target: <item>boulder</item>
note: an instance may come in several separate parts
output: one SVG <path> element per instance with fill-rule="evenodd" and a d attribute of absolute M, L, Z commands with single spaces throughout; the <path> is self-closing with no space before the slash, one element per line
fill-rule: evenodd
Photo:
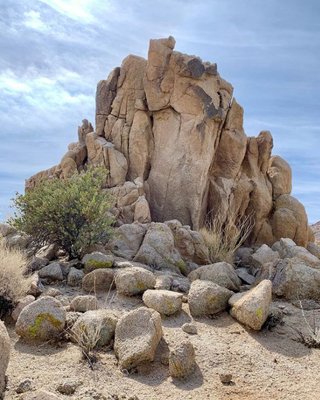
<path fill-rule="evenodd" d="M 172 276 L 168 275 L 160 275 L 156 277 L 156 282 L 154 288 L 158 290 L 170 290 L 172 284 L 173 278 Z"/>
<path fill-rule="evenodd" d="M 148 289 L 153 289 L 155 285 L 156 281 L 154 274 L 151 272 L 139 267 L 130 267 L 119 270 L 116 274 L 115 277 L 115 283 L 117 291 L 120 294 L 128 296 L 138 295 L 144 292 Z"/>
<path fill-rule="evenodd" d="M 307 250 L 314 256 L 318 258 L 320 261 L 320 246 L 314 243 L 309 242 L 307 246 Z"/>
<path fill-rule="evenodd" d="M 84 265 L 84 273 L 88 273 L 96 269 L 105 268 L 111 268 L 114 262 L 114 258 L 112 255 L 108 255 L 100 252 L 93 252 L 89 254 L 87 254 L 82 258 L 82 262 Z"/>
<path fill-rule="evenodd" d="M 27 294 L 32 295 L 36 297 L 39 296 L 43 292 L 44 288 L 44 287 L 40 280 L 38 273 L 34 273 L 32 277 L 29 290 L 28 290 Z"/>
<path fill-rule="evenodd" d="M 5 326 L 3 322 L 1 320 L 0 323 L 0 399 L 3 399 L 6 386 L 6 371 L 9 363 L 10 353 L 10 339 Z"/>
<path fill-rule="evenodd" d="M 5 237 L 11 234 L 12 234 L 16 233 L 16 229 L 14 228 L 10 225 L 6 223 L 0 223 L 0 236 Z"/>
<path fill-rule="evenodd" d="M 118 321 L 117 317 L 112 311 L 102 309 L 98 310 L 87 311 L 78 318 L 77 319 L 72 327 L 71 332 L 72 337 L 76 342 L 80 342 L 86 345 L 86 341 L 91 341 L 95 339 L 94 347 L 100 347 L 104 346 L 109 345 L 114 336 L 115 329 Z"/>
<path fill-rule="evenodd" d="M 320 269 L 320 259 L 311 253 L 305 248 L 300 246 L 294 246 L 292 247 L 291 247 L 286 251 L 285 258 L 294 258 L 301 261 L 305 264 L 313 268 Z"/>
<path fill-rule="evenodd" d="M 93 293 L 99 291 L 108 291 L 112 286 L 114 282 L 114 271 L 111 269 L 107 269 L 103 268 L 101 269 L 97 269 L 89 273 L 83 277 L 82 283 L 82 287 L 84 291 Z"/>
<path fill-rule="evenodd" d="M 58 262 L 54 262 L 54 263 L 49 264 L 44 267 L 38 271 L 38 273 L 39 277 L 53 281 L 61 281 L 64 279 L 62 271 L 61 266 Z"/>
<path fill-rule="evenodd" d="M 84 272 L 74 267 L 71 267 L 69 273 L 68 272 L 67 283 L 68 285 L 73 287 L 80 286 L 81 286 L 83 277 L 84 277 Z"/>
<path fill-rule="evenodd" d="M 27 273 L 29 273 L 29 274 L 40 270 L 47 265 L 48 265 L 49 261 L 47 258 L 37 257 L 38 256 L 33 256 L 31 260 L 27 262 L 26 269 Z"/>
<path fill-rule="evenodd" d="M 79 295 L 72 299 L 72 300 L 70 304 L 70 308 L 72 311 L 81 312 L 85 312 L 91 310 L 95 310 L 98 308 L 97 304 L 97 300 L 95 296 L 89 295 Z"/>
<path fill-rule="evenodd" d="M 190 310 L 191 315 L 194 317 L 208 316 L 213 315 L 225 310 L 227 307 L 229 298 L 232 296 L 233 292 L 225 288 L 220 286 L 214 282 L 201 280 L 196 280 L 192 282 L 188 296 L 188 302 Z"/>
<path fill-rule="evenodd" d="M 182 310 L 182 294 L 181 294 L 167 290 L 148 290 L 144 292 L 142 299 L 144 303 L 147 307 L 151 308 L 159 312 L 160 314 L 169 316 L 178 312 Z"/>
<path fill-rule="evenodd" d="M 39 341 L 46 341 L 58 337 L 64 328 L 66 319 L 66 313 L 61 303 L 54 298 L 48 296 L 44 296 L 24 307 L 21 312 L 18 318 L 15 329 L 17 334 L 26 340 Z"/>
<path fill-rule="evenodd" d="M 241 280 L 247 284 L 252 285 L 255 281 L 255 277 L 249 273 L 247 269 L 245 268 L 239 268 L 235 270 L 235 271 L 237 275 Z"/>
<path fill-rule="evenodd" d="M 132 311 L 120 318 L 116 327 L 115 334 L 114 350 L 119 362 L 121 369 L 129 370 L 144 362 L 154 360 L 156 349 L 162 336 L 161 318 L 159 313 L 146 307 L 142 307 Z"/>
<path fill-rule="evenodd" d="M 56 254 L 59 249 L 60 248 L 56 245 L 58 244 L 52 244 L 44 246 L 37 251 L 36 256 L 36 257 L 48 259 L 50 261 L 51 261 L 55 258 Z"/>
<path fill-rule="evenodd" d="M 195 353 L 193 345 L 190 341 L 185 340 L 175 345 L 170 348 L 169 357 L 169 372 L 171 377 L 180 379 L 185 378 L 190 375 L 193 371 L 195 366 Z"/>
<path fill-rule="evenodd" d="M 196 335 L 198 331 L 197 332 L 197 328 L 195 324 L 190 323 L 186 323 L 182 325 L 181 329 L 186 333 L 192 335 Z"/>
<path fill-rule="evenodd" d="M 280 257 L 278 252 L 277 251 L 273 251 L 268 245 L 264 244 L 254 253 L 252 254 L 251 258 L 253 266 L 258 270 L 265 264 L 273 262 L 274 263 L 278 261 Z"/>
<path fill-rule="evenodd" d="M 265 322 L 269 314 L 269 311 L 272 300 L 272 284 L 270 280 L 264 280 L 255 287 L 247 292 L 236 301 L 232 301 L 232 306 L 230 313 L 233 317 L 246 326 L 254 330 L 260 330 Z"/>
<path fill-rule="evenodd" d="M 307 265 L 301 260 L 293 258 L 285 258 L 277 263 L 273 277 L 273 292 L 278 296 L 293 300 L 300 299 L 311 299 L 319 301 L 320 299 L 320 270 L 311 267 Z"/>
<path fill-rule="evenodd" d="M 240 289 L 241 281 L 237 275 L 235 270 L 232 265 L 225 262 L 220 262 L 218 263 L 202 266 L 191 272 L 188 276 L 191 282 L 195 281 L 197 279 L 211 281 L 221 286 L 233 291 L 237 291 Z"/>
<path fill-rule="evenodd" d="M 31 237 L 27 235 L 22 233 L 14 232 L 15 233 L 11 233 L 4 237 L 4 242 L 6 246 L 12 249 L 24 250 L 28 247 L 31 242 Z"/>
<path fill-rule="evenodd" d="M 135 223 L 131 224 L 125 224 L 119 227 L 116 232 L 114 239 L 109 243 L 109 247 L 112 252 L 116 255 L 120 257 L 126 258 L 128 260 L 132 260 L 137 253 L 140 247 L 147 229 L 146 226 L 139 223 Z"/>
<path fill-rule="evenodd" d="M 161 268 L 170 268 L 176 271 L 181 271 L 185 266 L 185 262 L 180 255 L 178 251 L 175 247 L 174 237 L 170 228 L 166 224 L 158 223 L 151 223 L 146 234 L 145 235 L 141 246 L 138 252 L 134 258 L 135 261 Z"/>
<path fill-rule="evenodd" d="M 12 312 L 11 316 L 14 321 L 17 321 L 20 314 L 24 307 L 25 307 L 35 301 L 35 297 L 32 295 L 26 295 L 24 298 L 20 299 Z"/>

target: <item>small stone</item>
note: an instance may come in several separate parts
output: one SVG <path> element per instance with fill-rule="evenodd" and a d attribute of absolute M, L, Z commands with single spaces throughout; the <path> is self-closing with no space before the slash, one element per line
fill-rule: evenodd
<path fill-rule="evenodd" d="M 232 374 L 228 373 L 222 373 L 219 375 L 220 379 L 221 383 L 222 383 L 226 385 L 230 384 L 232 381 L 232 376 L 233 378 Z"/>
<path fill-rule="evenodd" d="M 59 392 L 62 394 L 66 395 L 70 395 L 74 394 L 78 386 L 81 385 L 81 382 L 77 382 L 72 380 L 68 380 L 58 385 L 57 390 Z"/>
<path fill-rule="evenodd" d="M 184 378 L 188 376 L 193 371 L 195 364 L 195 354 L 193 346 L 191 342 L 187 341 L 183 341 L 175 346 L 170 352 L 169 357 L 169 371 L 170 375 L 174 378 Z"/>
<path fill-rule="evenodd" d="M 187 333 L 191 335 L 196 335 L 197 333 L 197 328 L 194 324 L 190 323 L 186 323 L 182 325 L 182 330 L 186 333 Z"/>
<path fill-rule="evenodd" d="M 33 384 L 32 380 L 28 379 L 26 379 L 19 383 L 19 384 L 17 388 L 16 389 L 16 393 L 20 394 L 25 393 L 33 389 Z"/>

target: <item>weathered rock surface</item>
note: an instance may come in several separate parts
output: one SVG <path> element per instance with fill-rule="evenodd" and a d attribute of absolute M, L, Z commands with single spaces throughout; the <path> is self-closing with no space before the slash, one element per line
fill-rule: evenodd
<path fill-rule="evenodd" d="M 311 267 L 307 265 L 302 261 L 294 258 L 284 258 L 286 259 L 280 260 L 276 266 L 272 281 L 273 281 L 273 292 L 278 296 L 293 300 L 302 299 L 307 299 L 320 300 L 320 270 Z"/>
<path fill-rule="evenodd" d="M 272 284 L 270 280 L 264 280 L 254 288 L 247 292 L 236 301 L 231 301 L 232 307 L 230 313 L 234 318 L 245 325 L 254 330 L 260 330 L 266 320 L 268 316 L 271 303 L 272 299 Z"/>
<path fill-rule="evenodd" d="M 188 277 L 191 281 L 195 281 L 197 279 L 211 281 L 221 286 L 233 291 L 237 291 L 240 289 L 241 281 L 237 275 L 232 265 L 225 262 L 220 262 L 218 263 L 202 266 L 191 272 Z"/>
<path fill-rule="evenodd" d="M 99 347 L 103 346 L 108 345 L 113 338 L 116 326 L 118 319 L 116 315 L 112 312 L 108 310 L 102 310 L 87 311 L 78 318 L 74 324 L 71 331 L 73 338 L 77 341 L 81 340 L 85 345 L 87 338 L 92 338 L 96 337 L 97 339 L 96 343 L 94 347 Z"/>
<path fill-rule="evenodd" d="M 5 326 L 1 320 L 0 323 L 0 399 L 4 399 L 4 393 L 6 385 L 6 381 L 5 377 L 7 368 L 8 366 L 10 355 L 10 340 Z"/>
<path fill-rule="evenodd" d="M 144 292 L 142 299 L 146 306 L 155 310 L 164 315 L 171 315 L 176 313 L 182 309 L 182 294 L 181 294 L 167 290 L 148 290 Z"/>
<path fill-rule="evenodd" d="M 153 289 L 155 285 L 156 281 L 154 274 L 151 272 L 139 267 L 128 267 L 118 271 L 115 276 L 115 283 L 118 293 L 129 296 L 140 294 L 144 292 L 148 289 Z"/>
<path fill-rule="evenodd" d="M 109 245 L 109 247 L 115 255 L 126 258 L 128 260 L 132 260 L 137 253 L 142 243 L 145 234 L 147 229 L 145 225 L 138 223 L 131 224 L 125 224 L 118 228 L 115 237 Z"/>
<path fill-rule="evenodd" d="M 18 303 L 14 309 L 11 315 L 14 321 L 17 321 L 20 314 L 24 307 L 25 307 L 35 301 L 35 297 L 32 295 L 28 295 L 18 301 Z"/>
<path fill-rule="evenodd" d="M 170 268 L 177 270 L 185 265 L 185 263 L 180 254 L 175 247 L 174 237 L 172 231 L 166 224 L 156 223 L 151 223 L 151 224 L 145 236 L 141 246 L 138 252 L 134 258 L 134 261 L 140 262 L 145 264 L 154 265 L 160 268 Z"/>
<path fill-rule="evenodd" d="M 73 287 L 77 286 L 81 286 L 83 277 L 84 277 L 84 272 L 74 267 L 71 267 L 68 276 L 67 281 L 68 285 Z"/>
<path fill-rule="evenodd" d="M 190 310 L 191 315 L 195 317 L 208 316 L 213 315 L 222 311 L 226 309 L 228 305 L 228 299 L 232 296 L 233 292 L 225 288 L 220 286 L 214 282 L 202 280 L 195 280 L 191 285 L 190 290 L 188 296 L 188 302 Z"/>
<path fill-rule="evenodd" d="M 45 266 L 41 269 L 38 272 L 39 277 L 54 281 L 61 281 L 64 279 L 61 267 L 59 263 L 58 262 L 54 262 Z"/>
<path fill-rule="evenodd" d="M 191 374 L 195 366 L 195 353 L 194 348 L 191 342 L 187 340 L 175 345 L 170 349 L 169 358 L 169 372 L 171 377 L 180 379 L 186 377 Z"/>
<path fill-rule="evenodd" d="M 66 319 L 66 313 L 61 303 L 54 298 L 48 296 L 44 296 L 24 307 L 19 316 L 16 325 L 16 331 L 18 335 L 27 340 L 35 340 L 44 341 L 52 339 L 58 336 L 64 328 Z"/>
<path fill-rule="evenodd" d="M 120 368 L 128 370 L 144 362 L 154 360 L 155 352 L 162 335 L 161 317 L 159 313 L 146 307 L 142 307 L 132 311 L 120 318 L 116 327 L 115 334 L 114 350 L 119 362 Z"/>
<path fill-rule="evenodd" d="M 299 246 L 306 246 L 310 237 L 307 218 L 303 205 L 290 195 L 292 183 L 290 166 L 279 156 L 271 156 L 273 140 L 269 131 L 261 131 L 257 137 L 247 137 L 243 128 L 243 110 L 233 97 L 233 87 L 219 75 L 216 64 L 205 63 L 199 58 L 174 51 L 175 40 L 170 37 L 166 39 L 151 40 L 147 60 L 131 55 L 125 58 L 120 68 L 114 69 L 107 79 L 99 82 L 96 95 L 96 129 L 86 119 L 78 130 L 79 142 L 71 145 L 59 165 L 37 174 L 27 181 L 26 188 L 32 188 L 40 181 L 54 176 L 64 178 L 81 169 L 85 163 L 103 166 L 109 171 L 106 175 L 106 186 L 115 196 L 115 214 L 120 224 L 124 223 L 177 220 L 196 229 L 202 226 L 209 212 L 213 219 L 218 212 L 224 221 L 230 212 L 240 217 L 253 215 L 255 223 L 248 242 L 271 245 L 282 237 L 292 238 Z M 189 232 L 179 230 L 175 236 L 176 244 L 183 253 L 189 256 L 192 252 Z M 168 254 L 168 262 L 175 264 L 176 260 L 173 254 Z M 145 261 L 150 254 L 150 246 L 143 254 Z"/>
<path fill-rule="evenodd" d="M 88 273 L 96 269 L 103 268 L 111 268 L 113 264 L 115 258 L 111 255 L 104 254 L 100 252 L 94 252 L 89 254 L 88 254 L 83 257 L 82 262 L 84 265 L 84 269 L 85 273 Z"/>
<path fill-rule="evenodd" d="M 83 277 L 82 282 L 82 287 L 84 291 L 94 293 L 97 291 L 108 291 L 112 285 L 114 281 L 114 270 L 107 268 L 100 268 L 102 269 L 97 269 L 89 273 Z"/>
<path fill-rule="evenodd" d="M 320 246 L 314 243 L 310 242 L 309 242 L 307 246 L 307 249 L 309 252 L 320 260 Z"/>
<path fill-rule="evenodd" d="M 91 295 L 80 295 L 78 296 L 74 297 L 70 304 L 70 308 L 72 311 L 81 312 L 86 312 L 90 310 L 95 310 L 98 308 L 97 305 L 97 300 L 95 296 Z"/>

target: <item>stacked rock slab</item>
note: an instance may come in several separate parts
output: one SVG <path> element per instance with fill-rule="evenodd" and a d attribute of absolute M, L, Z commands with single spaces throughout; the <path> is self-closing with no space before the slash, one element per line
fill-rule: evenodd
<path fill-rule="evenodd" d="M 305 246 L 310 239 L 307 217 L 303 205 L 291 195 L 291 168 L 280 156 L 271 156 L 273 140 L 269 131 L 263 131 L 256 137 L 247 137 L 243 128 L 243 110 L 233 97 L 233 87 L 218 74 L 216 64 L 201 61 L 198 57 L 185 55 L 174 50 L 175 40 L 171 36 L 167 39 L 151 40 L 147 60 L 131 55 L 125 58 L 120 68 L 115 68 L 106 80 L 99 81 L 96 96 L 96 130 L 85 120 L 79 131 L 79 142 L 71 145 L 59 165 L 32 177 L 27 182 L 26 188 L 31 188 L 41 180 L 52 176 L 67 177 L 74 172 L 82 170 L 85 164 L 101 165 L 107 168 L 106 185 L 115 196 L 116 215 L 122 223 L 178 220 L 196 230 L 203 225 L 209 214 L 213 218 L 218 213 L 225 221 L 232 212 L 239 218 L 253 215 L 255 223 L 249 242 L 254 243 L 266 243 L 270 245 L 282 237 L 292 238 L 298 245 Z"/>

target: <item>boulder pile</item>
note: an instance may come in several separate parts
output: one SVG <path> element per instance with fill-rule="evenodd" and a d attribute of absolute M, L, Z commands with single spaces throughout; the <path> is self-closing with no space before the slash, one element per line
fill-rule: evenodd
<path fill-rule="evenodd" d="M 269 131 L 261 131 L 257 137 L 246 137 L 243 126 L 243 110 L 233 96 L 233 86 L 220 76 L 215 63 L 204 62 L 199 58 L 174 51 L 175 43 L 173 36 L 166 39 L 151 40 L 147 59 L 131 55 L 125 58 L 121 66 L 114 69 L 107 78 L 98 83 L 96 95 L 96 115 L 95 128 L 85 119 L 78 131 L 78 142 L 70 144 L 59 165 L 38 173 L 26 181 L 26 188 L 30 189 L 40 181 L 53 176 L 65 178 L 82 169 L 86 164 L 104 166 L 106 170 L 106 188 L 114 194 L 114 213 L 120 223 L 130 224 L 135 221 L 145 223 L 152 221 L 159 222 L 175 219 L 195 230 L 199 229 L 209 217 L 219 216 L 222 221 L 227 220 L 230 213 L 238 217 L 253 216 L 255 223 L 248 241 L 252 244 L 271 244 L 284 237 L 292 238 L 298 245 L 305 246 L 312 238 L 304 206 L 291 195 L 292 182 L 291 169 L 287 162 L 277 155 L 272 157 L 273 139 Z M 130 235 L 124 228 L 123 233 L 127 256 L 134 254 L 140 262 L 148 262 L 149 242 L 154 249 L 153 231 L 148 232 L 141 252 L 135 253 L 143 230 L 136 226 L 135 239 L 131 244 Z M 198 239 L 190 233 L 178 232 L 177 237 L 183 241 L 191 234 L 193 242 Z M 184 256 L 191 258 L 192 247 L 184 247 Z M 177 255 L 170 252 L 170 262 L 177 263 Z M 13 233 L 9 241 L 16 240 Z"/>

